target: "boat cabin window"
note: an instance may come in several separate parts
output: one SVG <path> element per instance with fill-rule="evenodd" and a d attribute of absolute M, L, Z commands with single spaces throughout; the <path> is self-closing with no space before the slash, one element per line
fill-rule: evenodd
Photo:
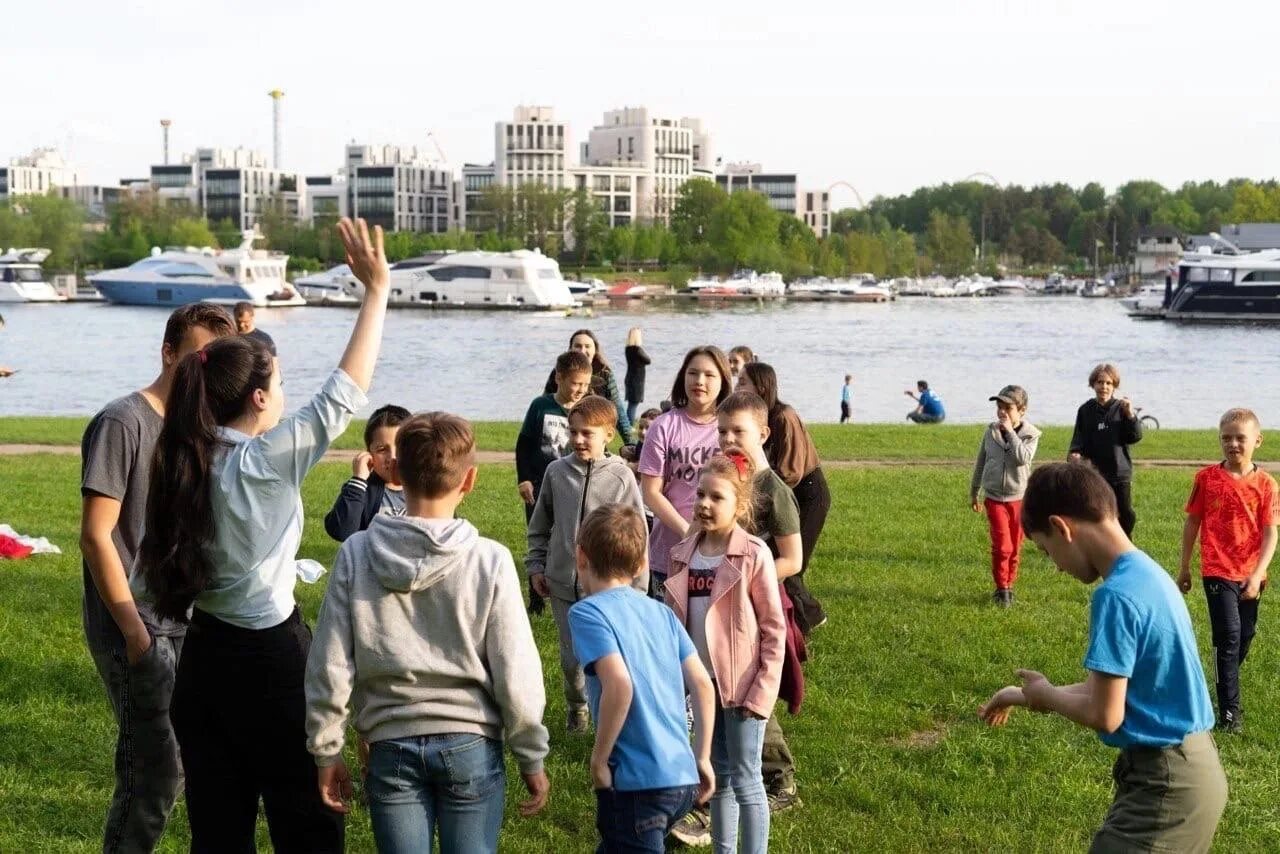
<path fill-rule="evenodd" d="M 538 268 L 537 273 L 539 279 L 554 280 L 560 278 L 558 270 L 549 268 Z"/>
<path fill-rule="evenodd" d="M 484 267 L 464 266 L 445 266 L 428 271 L 431 278 L 437 281 L 451 281 L 457 279 L 477 279 L 488 280 L 490 276 L 490 270 Z"/>
<path fill-rule="evenodd" d="M 415 269 L 427 266 L 432 262 L 424 260 L 405 260 L 393 264 L 390 269 L 395 270 Z"/>
<path fill-rule="evenodd" d="M 6 270 L 6 281 L 31 282 L 40 282 L 44 280 L 40 269 L 28 267 L 15 267 Z"/>
<path fill-rule="evenodd" d="M 202 267 L 194 264 L 180 263 L 173 263 L 158 271 L 163 275 L 170 277 L 177 277 L 190 276 L 212 278 L 212 275 Z"/>
<path fill-rule="evenodd" d="M 1244 283 L 1280 282 L 1280 270 L 1254 270 L 1245 275 L 1241 281 Z"/>

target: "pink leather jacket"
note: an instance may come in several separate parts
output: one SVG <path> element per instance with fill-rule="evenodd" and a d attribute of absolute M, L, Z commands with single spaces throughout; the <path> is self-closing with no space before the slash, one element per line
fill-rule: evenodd
<path fill-rule="evenodd" d="M 759 539 L 735 527 L 712 588 L 706 626 L 707 644 L 717 688 L 723 707 L 741 706 L 765 719 L 771 715 L 778 696 L 782 670 L 786 629 L 774 562 L 767 546 Z M 702 535 L 698 531 L 671 549 L 670 573 L 664 585 L 665 600 L 683 625 L 688 621 L 688 565 Z"/>

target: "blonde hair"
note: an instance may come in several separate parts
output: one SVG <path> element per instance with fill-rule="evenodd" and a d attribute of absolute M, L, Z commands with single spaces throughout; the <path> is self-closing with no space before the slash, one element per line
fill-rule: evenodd
<path fill-rule="evenodd" d="M 1233 408 L 1226 411 L 1220 419 L 1219 424 L 1220 428 L 1229 424 L 1246 424 L 1251 423 L 1256 427 L 1261 429 L 1260 421 L 1257 416 L 1251 409 L 1245 408 Z"/>
<path fill-rule="evenodd" d="M 626 343 L 627 346 L 642 346 L 642 331 L 640 327 L 632 327 L 629 331 L 627 336 Z"/>
<path fill-rule="evenodd" d="M 737 498 L 734 516 L 736 523 L 745 529 L 751 530 L 754 522 L 754 510 L 755 492 L 754 485 L 755 467 L 752 461 L 743 455 L 736 453 L 731 455 L 718 454 L 706 462 L 700 474 L 700 478 L 709 476 L 722 479 L 730 483 L 734 488 Z"/>
<path fill-rule="evenodd" d="M 1088 383 L 1091 388 L 1100 379 L 1104 377 L 1111 379 L 1113 385 L 1116 389 L 1120 387 L 1120 375 L 1118 369 L 1114 364 L 1108 363 L 1100 363 L 1093 368 L 1089 375 Z"/>

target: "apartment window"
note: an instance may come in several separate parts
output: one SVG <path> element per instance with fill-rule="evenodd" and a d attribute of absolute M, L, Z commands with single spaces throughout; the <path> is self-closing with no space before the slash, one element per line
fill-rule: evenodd
<path fill-rule="evenodd" d="M 610 179 L 608 175 L 594 175 L 593 186 L 594 190 L 599 191 L 608 191 L 610 188 Z"/>
<path fill-rule="evenodd" d="M 632 155 L 634 152 L 634 137 L 629 136 L 627 145 L 628 155 Z"/>
<path fill-rule="evenodd" d="M 631 208 L 631 200 L 629 196 L 619 196 L 614 199 L 613 210 L 617 212 L 630 212 Z"/>
<path fill-rule="evenodd" d="M 619 156 L 622 154 L 622 140 L 620 136 L 617 140 L 617 152 Z"/>
<path fill-rule="evenodd" d="M 618 191 L 631 191 L 631 176 L 623 175 L 614 177 L 614 188 Z"/>

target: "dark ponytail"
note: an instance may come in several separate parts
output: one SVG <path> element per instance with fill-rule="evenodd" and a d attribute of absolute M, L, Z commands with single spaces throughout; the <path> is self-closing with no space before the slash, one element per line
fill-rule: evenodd
<path fill-rule="evenodd" d="M 242 415 L 254 390 L 268 388 L 275 365 L 267 347 L 257 339 L 235 336 L 214 340 L 202 350 L 185 357 L 178 363 L 167 402 L 164 423 L 153 457 L 144 535 L 139 552 L 141 574 L 160 616 L 184 621 L 194 600 L 207 586 L 213 571 L 204 549 L 213 539 L 215 524 L 211 507 L 210 465 L 220 440 L 217 429 Z"/>

